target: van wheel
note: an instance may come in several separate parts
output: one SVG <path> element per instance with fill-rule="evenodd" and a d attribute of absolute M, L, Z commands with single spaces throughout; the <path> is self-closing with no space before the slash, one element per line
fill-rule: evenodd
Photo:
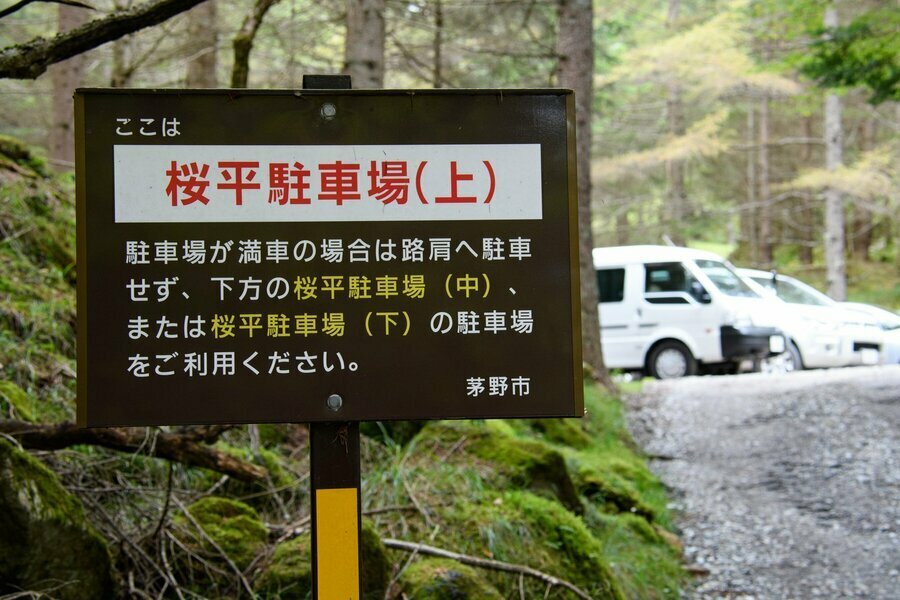
<path fill-rule="evenodd" d="M 648 360 L 648 369 L 651 375 L 658 379 L 670 379 L 693 375 L 697 373 L 697 362 L 687 347 L 682 343 L 672 340 L 667 340 L 657 345 L 650 354 Z"/>
<path fill-rule="evenodd" d="M 799 350 L 793 341 L 791 341 L 787 344 L 787 348 L 783 358 L 785 372 L 799 371 L 804 369 L 802 359 Z"/>

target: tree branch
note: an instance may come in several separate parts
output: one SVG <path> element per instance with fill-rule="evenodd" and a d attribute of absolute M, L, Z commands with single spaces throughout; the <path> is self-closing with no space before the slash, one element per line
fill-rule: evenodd
<path fill-rule="evenodd" d="M 133 8 L 116 12 L 107 17 L 91 21 L 82 26 L 50 38 L 39 37 L 27 42 L 0 50 L 0 78 L 34 79 L 44 73 L 49 65 L 72 57 L 133 32 L 158 24 L 199 4 L 205 0 L 160 0 L 146 3 Z"/>
<path fill-rule="evenodd" d="M 135 453 L 146 449 L 152 456 L 219 472 L 245 482 L 255 482 L 265 478 L 266 470 L 262 467 L 248 463 L 197 441 L 210 441 L 214 439 L 209 431 L 178 433 L 158 432 L 153 443 L 147 446 L 147 430 L 143 428 L 107 428 L 83 429 L 70 422 L 58 424 L 37 424 L 18 421 L 0 421 L 0 433 L 11 435 L 26 449 L 43 450 L 57 450 L 81 444 L 97 446 L 128 453 Z"/>
<path fill-rule="evenodd" d="M 20 1 L 9 7 L 0 11 L 0 19 L 18 11 L 35 1 L 40 1 L 50 3 L 60 4 L 94 10 L 93 7 L 85 3 L 74 0 L 20 0 Z"/>
<path fill-rule="evenodd" d="M 529 567 L 466 555 L 422 544 L 387 538 L 383 538 L 382 542 L 385 547 L 400 550 L 451 559 L 461 563 L 481 568 L 519 574 L 537 579 L 546 583 L 550 586 L 559 586 L 569 590 L 579 597 L 585 600 L 592 600 L 591 596 L 583 590 L 569 582 Z"/>
<path fill-rule="evenodd" d="M 268 10 L 280 0 L 256 0 L 254 7 L 244 20 L 240 30 L 233 39 L 234 60 L 232 72 L 231 88 L 246 88 L 249 74 L 249 58 L 256 35 Z"/>

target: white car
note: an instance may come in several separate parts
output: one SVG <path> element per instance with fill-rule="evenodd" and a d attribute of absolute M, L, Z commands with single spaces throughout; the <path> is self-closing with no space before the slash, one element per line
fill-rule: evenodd
<path fill-rule="evenodd" d="M 853 302 L 841 302 L 840 306 L 848 310 L 860 312 L 875 320 L 879 325 L 883 332 L 882 359 L 884 364 L 900 364 L 900 314 L 872 305 Z"/>
<path fill-rule="evenodd" d="M 788 338 L 787 351 L 781 362 L 785 370 L 836 367 L 864 364 L 878 364 L 881 360 L 881 349 L 883 342 L 883 332 L 874 320 L 858 312 L 850 311 L 814 288 L 792 277 L 759 270 L 737 269 L 740 275 L 772 297 L 782 301 L 779 325 Z"/>

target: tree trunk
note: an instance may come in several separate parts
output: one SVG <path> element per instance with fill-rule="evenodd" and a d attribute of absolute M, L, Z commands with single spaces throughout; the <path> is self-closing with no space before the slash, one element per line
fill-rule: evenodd
<path fill-rule="evenodd" d="M 870 260 L 870 248 L 873 238 L 873 217 L 871 211 L 859 203 L 854 203 L 854 212 L 853 240 L 852 247 L 854 257 L 867 262 Z M 877 122 L 873 117 L 866 118 L 860 127 L 860 149 L 864 152 L 874 149 L 876 140 Z"/>
<path fill-rule="evenodd" d="M 673 160 L 666 162 L 667 189 L 666 204 L 666 225 L 667 233 L 673 242 L 680 246 L 684 246 L 686 241 L 683 228 L 684 223 L 689 211 L 685 187 L 685 160 Z M 684 135 L 685 129 L 684 110 L 680 83 L 676 80 L 669 80 L 666 85 L 667 89 L 667 121 L 669 135 L 678 136 Z M 676 28 L 680 7 L 680 0 L 668 0 L 667 28 L 672 32 Z"/>
<path fill-rule="evenodd" d="M 131 74 L 128 65 L 128 60 L 130 52 L 131 40 L 129 37 L 123 37 L 112 42 L 112 61 L 110 77 L 110 86 L 116 88 L 127 87 Z"/>
<path fill-rule="evenodd" d="M 384 80 L 385 26 L 384 16 L 385 8 L 385 0 L 347 0 L 347 30 L 345 40 L 345 57 L 344 74 L 349 75 L 355 89 L 366 88 L 382 88 Z"/>
<path fill-rule="evenodd" d="M 845 301 L 847 295 L 845 249 L 844 214 L 843 199 L 839 190 L 827 187 L 824 193 L 826 209 L 825 220 L 825 254 L 828 294 L 837 301 Z M 842 166 L 842 141 L 841 102 L 838 94 L 830 93 L 825 98 L 825 124 L 826 168 L 832 172 Z M 836 27 L 838 23 L 835 4 L 831 2 L 826 9 L 824 23 L 826 28 Z"/>
<path fill-rule="evenodd" d="M 801 212 L 802 236 L 804 241 L 799 248 L 799 254 L 801 262 L 805 265 L 813 265 L 813 249 L 816 243 L 814 232 L 816 211 L 812 205 L 808 202 Z M 811 144 L 804 144 L 801 157 L 804 165 L 808 165 L 811 160 L 813 148 Z M 807 139 L 813 138 L 813 122 L 811 117 L 804 117 L 804 134 Z"/>
<path fill-rule="evenodd" d="M 616 241 L 617 245 L 627 245 L 629 237 L 629 229 L 630 227 L 628 217 L 628 206 L 622 206 L 618 208 L 616 215 Z"/>
<path fill-rule="evenodd" d="M 75 157 L 74 140 L 74 107 L 73 98 L 74 90 L 81 84 L 88 58 L 82 54 L 55 65 L 50 69 L 53 89 L 52 101 L 53 113 L 53 121 L 49 132 L 48 151 L 51 164 L 56 169 L 61 171 L 73 169 Z M 58 9 L 58 31 L 62 33 L 83 25 L 88 19 L 88 9 L 59 4 Z"/>
<path fill-rule="evenodd" d="M 769 97 L 765 94 L 760 100 L 759 123 L 758 174 L 760 207 L 759 212 L 759 245 L 761 262 L 767 267 L 771 267 L 773 262 L 772 207 L 770 203 L 769 145 Z"/>
<path fill-rule="evenodd" d="M 559 59 L 559 82 L 562 87 L 571 88 L 575 91 L 578 212 L 579 228 L 582 339 L 583 359 L 595 377 L 611 388 L 612 384 L 606 371 L 601 350 L 597 283 L 592 254 L 594 245 L 592 228 L 591 205 L 590 157 L 592 148 L 591 111 L 593 96 L 593 70 L 594 56 L 593 33 L 593 8 L 591 0 L 559 0 L 559 30 L 557 44 L 557 52 Z"/>
<path fill-rule="evenodd" d="M 185 84 L 187 88 L 214 88 L 218 86 L 217 71 L 217 56 L 218 30 L 216 0 L 207 0 L 188 13 L 188 31 L 189 41 L 186 49 L 188 56 L 187 71 Z"/>
<path fill-rule="evenodd" d="M 231 88 L 246 88 L 248 83 L 250 53 L 259 28 L 267 12 L 279 0 L 256 0 L 253 8 L 244 20 L 241 28 L 233 40 L 234 61 L 232 71 Z"/>
<path fill-rule="evenodd" d="M 750 104 L 747 111 L 747 120 L 745 140 L 748 147 L 747 159 L 746 205 L 740 212 L 741 234 L 745 249 L 744 254 L 754 266 L 759 264 L 759 249 L 757 231 L 757 189 L 758 181 L 756 169 L 757 161 L 752 148 L 756 139 L 755 107 Z"/>
<path fill-rule="evenodd" d="M 433 88 L 443 88 L 442 63 L 443 35 L 444 25 L 444 21 L 442 0 L 435 0 L 435 6 L 434 25 L 435 29 L 433 41 Z"/>

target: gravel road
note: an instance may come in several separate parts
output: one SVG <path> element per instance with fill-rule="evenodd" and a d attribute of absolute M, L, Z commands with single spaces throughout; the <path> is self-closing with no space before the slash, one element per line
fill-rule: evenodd
<path fill-rule="evenodd" d="M 809 371 L 780 375 L 755 374 L 724 377 L 698 377 L 648 384 L 641 395 L 630 398 L 630 423 L 636 438 L 653 458 L 650 465 L 672 491 L 673 510 L 685 544 L 687 561 L 709 572 L 687 596 L 697 598 L 900 598 L 900 366 Z"/>

